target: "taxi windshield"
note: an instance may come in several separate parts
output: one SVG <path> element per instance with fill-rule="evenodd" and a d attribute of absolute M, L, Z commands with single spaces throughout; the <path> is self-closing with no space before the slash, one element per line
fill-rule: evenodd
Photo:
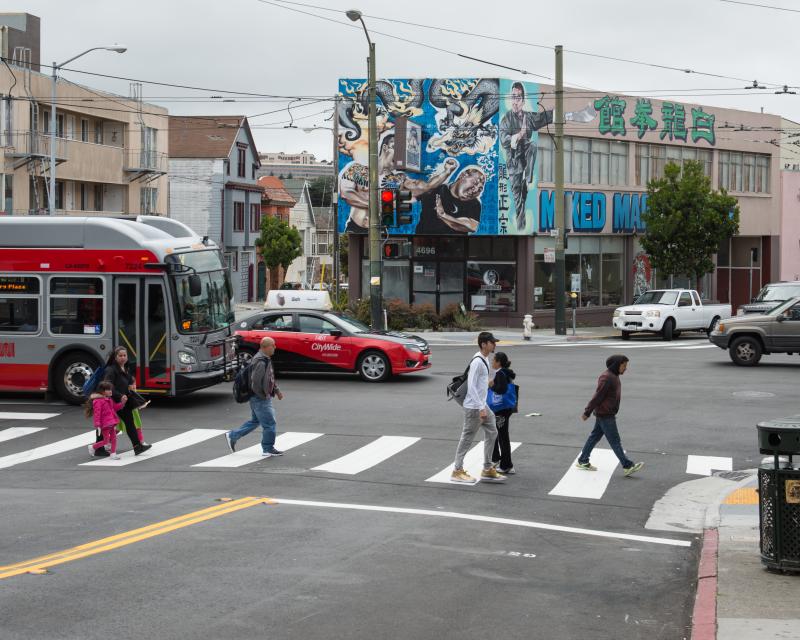
<path fill-rule="evenodd" d="M 366 333 L 370 331 L 370 328 L 353 317 L 343 315 L 336 313 L 338 314 L 333 314 L 336 318 L 338 322 L 343 328 L 352 333 Z"/>

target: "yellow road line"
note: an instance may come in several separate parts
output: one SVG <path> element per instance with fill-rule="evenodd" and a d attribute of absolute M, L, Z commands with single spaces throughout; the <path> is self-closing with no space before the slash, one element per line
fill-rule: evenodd
<path fill-rule="evenodd" d="M 68 549 L 0 568 L 0 580 L 25 573 L 44 570 L 53 566 L 101 553 L 173 531 L 188 526 L 261 504 L 275 504 L 270 498 L 246 497 L 183 515 L 136 529 L 111 536 Z"/>
<path fill-rule="evenodd" d="M 759 498 L 757 490 L 754 488 L 741 488 L 734 491 L 726 497 L 723 504 L 732 505 L 754 505 L 759 504 Z"/>

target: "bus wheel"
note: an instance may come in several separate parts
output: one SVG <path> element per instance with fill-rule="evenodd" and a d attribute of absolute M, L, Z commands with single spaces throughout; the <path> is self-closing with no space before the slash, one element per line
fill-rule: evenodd
<path fill-rule="evenodd" d="M 84 402 L 82 388 L 99 364 L 93 356 L 82 352 L 74 352 L 61 359 L 55 371 L 54 384 L 57 394 L 68 403 L 75 404 L 80 404 Z"/>

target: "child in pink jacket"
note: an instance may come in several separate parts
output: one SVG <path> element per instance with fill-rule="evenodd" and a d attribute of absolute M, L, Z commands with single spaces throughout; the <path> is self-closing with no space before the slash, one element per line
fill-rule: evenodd
<path fill-rule="evenodd" d="M 101 447 L 105 447 L 110 453 L 110 458 L 117 460 L 121 458 L 117 453 L 116 425 L 121 421 L 116 412 L 123 407 L 127 400 L 127 396 L 123 395 L 120 403 L 115 403 L 112 398 L 113 390 L 112 383 L 103 381 L 99 384 L 95 393 L 91 394 L 90 398 L 86 405 L 86 417 L 93 415 L 95 428 L 101 431 L 102 440 L 88 446 L 89 453 L 94 457 L 95 452 Z"/>

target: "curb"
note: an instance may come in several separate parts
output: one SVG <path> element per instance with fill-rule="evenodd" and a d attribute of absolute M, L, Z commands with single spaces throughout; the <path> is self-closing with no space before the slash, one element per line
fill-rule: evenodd
<path fill-rule="evenodd" d="M 698 572 L 696 597 L 692 617 L 692 623 L 691 640 L 716 640 L 717 622 L 716 611 L 719 534 L 717 529 L 705 529 L 704 533 Z"/>

